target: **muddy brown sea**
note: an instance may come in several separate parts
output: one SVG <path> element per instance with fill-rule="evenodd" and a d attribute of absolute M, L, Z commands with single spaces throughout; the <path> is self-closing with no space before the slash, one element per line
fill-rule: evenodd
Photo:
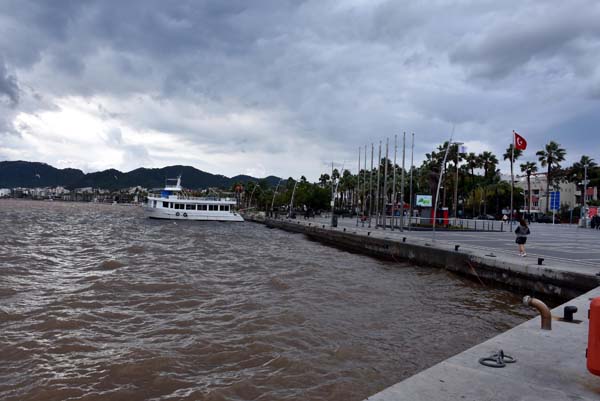
<path fill-rule="evenodd" d="M 82 203 L 0 200 L 0 400 L 360 400 L 528 319 L 534 313 L 521 305 L 520 297 L 505 290 L 486 287 L 443 270 L 381 260 L 328 247 L 295 234 L 269 229 L 256 223 L 181 222 L 148 220 L 139 207 Z"/>

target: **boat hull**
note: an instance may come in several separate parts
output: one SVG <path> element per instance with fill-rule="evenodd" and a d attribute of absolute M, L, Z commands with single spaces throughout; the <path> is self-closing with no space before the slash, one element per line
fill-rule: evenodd
<path fill-rule="evenodd" d="M 154 219 L 179 220 L 208 221 L 222 221 L 243 222 L 244 220 L 242 216 L 237 213 L 211 211 L 178 210 L 159 208 L 151 208 L 145 207 L 144 209 L 147 217 Z"/>

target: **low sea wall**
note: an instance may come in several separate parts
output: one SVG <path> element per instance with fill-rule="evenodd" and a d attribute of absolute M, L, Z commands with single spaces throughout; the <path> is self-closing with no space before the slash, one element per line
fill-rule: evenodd
<path fill-rule="evenodd" d="M 247 220 L 263 223 L 270 227 L 303 234 L 314 240 L 350 251 L 393 260 L 407 260 L 419 265 L 425 265 L 443 268 L 482 282 L 489 282 L 515 290 L 522 293 L 539 294 L 559 300 L 571 299 L 600 286 L 600 276 L 579 271 L 569 271 L 569 266 L 552 266 L 538 265 L 536 260 L 515 259 L 505 257 L 488 252 L 461 247 L 457 249 L 453 246 L 442 242 L 426 241 L 409 237 L 383 238 L 371 236 L 369 231 L 354 232 L 348 229 L 332 228 L 326 225 L 308 224 L 293 220 L 272 219 L 246 216 Z"/>

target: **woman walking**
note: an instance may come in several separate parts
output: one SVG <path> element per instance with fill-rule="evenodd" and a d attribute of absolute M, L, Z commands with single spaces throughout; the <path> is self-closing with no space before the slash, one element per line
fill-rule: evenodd
<path fill-rule="evenodd" d="M 518 244 L 519 250 L 519 256 L 525 257 L 527 255 L 525 251 L 525 244 L 527 240 L 527 236 L 531 233 L 524 218 L 520 220 L 520 225 L 516 228 L 515 233 L 517 237 L 515 242 Z"/>

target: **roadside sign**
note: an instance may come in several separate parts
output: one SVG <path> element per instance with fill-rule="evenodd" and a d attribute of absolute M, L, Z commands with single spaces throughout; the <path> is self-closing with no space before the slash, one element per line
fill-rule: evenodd
<path fill-rule="evenodd" d="M 416 204 L 417 206 L 426 207 L 432 207 L 432 195 L 416 195 Z"/>
<path fill-rule="evenodd" d="M 558 211 L 560 208 L 560 192 L 558 191 L 554 191 L 550 192 L 550 209 L 554 211 Z"/>

